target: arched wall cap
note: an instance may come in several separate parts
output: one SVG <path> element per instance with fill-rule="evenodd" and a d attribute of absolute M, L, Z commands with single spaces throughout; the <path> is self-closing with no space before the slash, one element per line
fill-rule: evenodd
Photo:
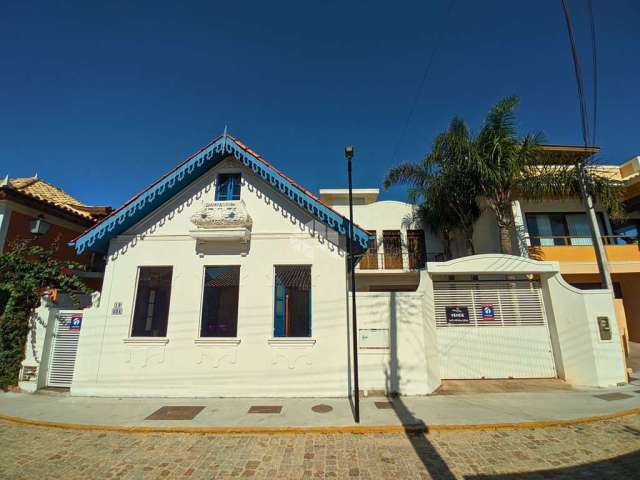
<path fill-rule="evenodd" d="M 374 208 L 375 206 L 386 205 L 399 205 L 410 208 L 415 208 L 415 205 L 409 203 L 396 200 L 382 200 L 363 205 L 354 205 L 354 207 L 361 208 Z"/>
<path fill-rule="evenodd" d="M 524 257 L 500 254 L 481 254 L 479 255 L 467 256 L 444 262 L 428 262 L 426 270 L 431 274 L 498 274 L 503 273 L 507 274 L 520 273 L 524 274 L 531 273 L 557 273 L 561 270 L 558 262 L 550 261 L 539 261 Z"/>

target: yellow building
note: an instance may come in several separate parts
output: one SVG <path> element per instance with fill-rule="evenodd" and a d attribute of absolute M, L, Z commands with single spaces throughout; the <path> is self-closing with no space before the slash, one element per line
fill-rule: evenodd
<path fill-rule="evenodd" d="M 560 262 L 562 274 L 569 283 L 583 289 L 600 288 L 600 282 L 594 249 L 584 208 L 579 198 L 538 202 L 519 201 L 514 207 L 516 230 L 520 229 L 523 234 L 519 235 L 523 250 L 528 250 L 529 257 L 541 260 L 551 260 Z M 640 342 L 640 249 L 638 243 L 638 233 L 640 229 L 640 155 L 620 165 L 597 166 L 598 173 L 625 183 L 625 204 L 628 215 L 626 221 L 614 223 L 602 209 L 596 207 L 598 219 L 610 271 L 612 275 L 619 324 L 625 347 L 628 341 Z M 554 164 L 576 163 L 596 153 L 600 149 L 569 146 L 545 146 L 541 160 Z"/>

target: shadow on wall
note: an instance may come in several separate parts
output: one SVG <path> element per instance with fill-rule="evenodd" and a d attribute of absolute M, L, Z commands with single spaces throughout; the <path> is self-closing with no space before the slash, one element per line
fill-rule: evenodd
<path fill-rule="evenodd" d="M 430 478 L 447 480 L 455 478 L 445 461 L 428 439 L 426 435 L 427 427 L 423 420 L 415 416 L 398 394 L 401 377 L 401 370 L 398 359 L 398 346 L 397 311 L 396 292 L 390 292 L 390 354 L 389 365 L 385 372 L 386 382 L 386 387 L 393 410 L 405 429 L 405 434 L 416 454 L 429 474 Z"/>

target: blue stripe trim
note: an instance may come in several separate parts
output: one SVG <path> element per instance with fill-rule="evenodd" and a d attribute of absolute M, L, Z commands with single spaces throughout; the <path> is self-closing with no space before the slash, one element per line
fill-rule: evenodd
<path fill-rule="evenodd" d="M 112 238 L 122 233 L 148 215 L 174 196 L 195 180 L 230 154 L 299 206 L 307 211 L 316 219 L 347 237 L 349 223 L 347 219 L 310 196 L 253 155 L 243 149 L 225 134 L 168 175 L 155 183 L 119 211 L 91 229 L 76 240 L 75 245 L 77 254 L 81 254 L 86 250 L 105 253 Z M 366 231 L 354 226 L 354 246 L 357 254 L 367 250 L 369 236 Z"/>

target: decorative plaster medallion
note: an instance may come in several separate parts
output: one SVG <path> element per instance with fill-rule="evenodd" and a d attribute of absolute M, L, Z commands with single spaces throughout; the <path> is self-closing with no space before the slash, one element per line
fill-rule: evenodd
<path fill-rule="evenodd" d="M 191 218 L 191 222 L 199 229 L 212 229 L 224 227 L 233 227 L 246 228 L 250 229 L 252 226 L 252 220 L 247 210 L 243 200 L 237 201 L 221 201 L 205 204 L 202 209 L 195 213 Z"/>

